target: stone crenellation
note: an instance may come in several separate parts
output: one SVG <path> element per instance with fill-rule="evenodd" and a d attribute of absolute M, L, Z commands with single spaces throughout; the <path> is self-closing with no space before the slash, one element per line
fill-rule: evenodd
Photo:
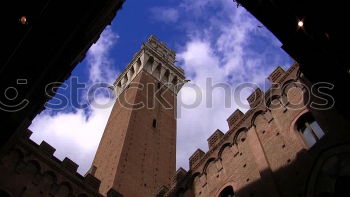
<path fill-rule="evenodd" d="M 240 128 L 248 128 L 252 126 L 252 120 L 254 117 L 253 113 L 259 113 L 264 110 L 266 118 L 271 122 L 272 118 L 268 111 L 266 104 L 265 94 L 258 87 L 247 99 L 251 107 L 244 115 L 239 109 L 233 112 L 233 113 L 227 120 L 229 126 L 229 130 L 226 134 L 220 135 L 213 147 L 213 145 L 209 145 L 209 151 L 206 153 L 199 149 L 197 149 L 190 158 L 190 169 L 194 170 L 198 166 L 200 165 L 208 159 L 210 154 L 216 150 L 221 145 L 226 143 L 222 143 L 227 140 L 231 135 L 235 135 L 237 130 Z M 278 83 L 286 82 L 292 79 L 296 79 L 297 75 L 296 74 L 292 75 L 292 72 L 300 66 L 295 62 L 286 72 L 280 67 L 276 68 L 271 75 L 275 76 L 278 72 L 279 79 L 283 78 L 283 80 Z M 217 131 L 215 131 L 211 137 L 216 136 Z M 265 92 L 269 92 L 270 92 L 271 88 Z M 285 84 L 281 86 L 282 88 Z M 246 120 L 249 119 L 249 121 Z"/>
<path fill-rule="evenodd" d="M 287 73 L 279 66 L 269 75 L 268 80 L 269 78 L 270 82 L 275 83 L 280 83 L 281 78 L 283 80 L 284 77 Z"/>
<path fill-rule="evenodd" d="M 350 125 L 334 108 L 318 108 L 312 105 L 322 103 L 326 100 L 332 101 L 324 98 L 324 92 L 319 89 L 319 83 L 312 84 L 301 72 L 298 64 L 294 63 L 286 72 L 280 66 L 270 75 L 269 79 L 272 84 L 271 88 L 264 92 L 257 88 L 247 99 L 251 109 L 243 113 L 237 109 L 227 119 L 229 130 L 224 134 L 217 129 L 208 139 L 209 148 L 207 152 L 197 149 L 189 159 L 189 170 L 185 173 L 182 169 L 181 177 L 156 196 L 158 197 L 177 197 L 181 196 L 192 197 L 237 196 L 336 196 L 347 191 L 346 181 L 342 178 L 348 175 L 349 165 L 338 166 L 350 157 L 350 137 L 349 133 Z M 343 169 L 340 173 L 329 176 L 332 171 L 339 168 Z M 338 180 L 344 187 L 337 185 Z"/>
<path fill-rule="evenodd" d="M 173 92 L 177 94 L 185 82 L 184 70 L 179 67 L 175 66 L 175 52 L 172 50 L 167 48 L 165 44 L 159 41 L 154 35 L 149 37 L 148 41 L 143 44 L 140 50 L 134 56 L 131 62 L 127 66 L 124 72 L 120 74 L 114 83 L 114 87 L 115 93 L 117 97 L 126 89 L 131 82 L 142 70 L 150 74 L 162 83 L 167 87 Z"/>
<path fill-rule="evenodd" d="M 227 120 L 227 124 L 228 123 L 230 129 L 238 124 L 238 123 L 244 116 L 243 112 L 242 112 L 238 109 L 236 109 L 234 113 L 233 112 Z"/>
<path fill-rule="evenodd" d="M 284 188 L 291 187 L 283 181 L 275 182 L 273 176 L 276 176 L 279 180 L 289 176 L 290 171 L 284 171 L 283 168 L 290 164 L 292 169 L 294 169 L 294 162 L 305 163 L 303 152 L 306 146 L 301 137 L 295 131 L 296 119 L 310 113 L 309 109 L 303 104 L 304 108 L 289 108 L 293 102 L 301 100 L 304 103 L 303 96 L 307 95 L 304 86 L 299 84 L 308 84 L 307 79 L 301 77 L 302 75 L 299 70 L 299 66 L 296 62 L 286 71 L 279 67 L 274 71 L 270 79 L 273 84 L 271 88 L 264 92 L 257 88 L 247 99 L 251 107 L 247 112 L 243 113 L 238 109 L 233 112 L 227 120 L 229 129 L 224 135 L 221 131 L 217 130 L 208 138 L 209 151 L 205 152 L 200 149 L 196 150 L 189 159 L 189 171 L 179 179 L 171 184 L 166 191 L 158 195 L 160 197 L 175 197 L 179 196 L 202 197 L 221 196 L 216 192 L 222 191 L 224 186 L 231 185 L 237 193 L 237 196 L 250 196 L 255 195 L 259 191 L 262 196 L 273 196 L 278 192 L 276 187 Z M 272 176 L 271 174 L 278 170 L 278 174 Z M 303 173 L 307 173 L 308 169 L 304 171 L 300 169 Z M 300 162 L 297 158 L 301 157 Z M 258 182 L 262 179 L 262 183 Z M 253 189 L 245 189 L 251 187 Z"/>
<path fill-rule="evenodd" d="M 220 140 L 224 134 L 223 132 L 218 129 L 206 140 L 208 141 L 208 145 L 209 149 L 210 149 L 216 145 Z"/>
<path fill-rule="evenodd" d="M 30 137 L 32 133 L 30 130 L 26 130 L 7 156 L 4 157 L 0 162 L 0 167 L 2 171 L 12 173 L 10 169 L 4 170 L 9 166 L 13 166 L 15 171 L 15 176 L 19 178 L 13 180 L 17 183 L 11 183 L 12 178 L 8 184 L 8 189 L 12 186 L 20 187 L 22 183 L 24 188 L 28 188 L 27 181 L 32 182 L 39 189 L 35 189 L 30 185 L 31 190 L 25 189 L 21 192 L 27 195 L 39 195 L 39 191 L 43 190 L 51 195 L 56 195 L 56 193 L 65 192 L 64 190 L 68 188 L 70 195 L 78 196 L 85 195 L 99 197 L 104 197 L 99 192 L 100 180 L 89 173 L 87 173 L 84 177 L 77 172 L 78 164 L 66 157 L 62 161 L 54 156 L 56 149 L 43 140 L 39 145 L 32 141 Z M 123 197 L 117 192 L 112 189 L 110 194 L 106 197 Z M 31 173 L 33 173 L 33 178 L 29 178 L 27 175 L 29 168 Z M 51 185 L 49 190 L 40 187 L 47 184 Z M 47 177 L 48 176 L 52 177 L 53 182 L 48 182 Z M 12 155 L 18 155 L 15 160 Z M 22 181 L 16 181 L 17 179 Z"/>
<path fill-rule="evenodd" d="M 221 130 L 216 130 L 208 139 L 209 152 L 205 152 L 200 149 L 196 150 L 189 159 L 190 169 L 187 173 L 187 175 L 182 175 L 183 177 L 190 176 L 196 172 L 198 167 L 203 165 L 209 163 L 209 160 L 213 160 L 213 157 L 211 156 L 214 152 L 218 152 L 217 154 L 222 154 L 222 149 L 227 146 L 232 146 L 227 142 L 232 140 L 237 141 L 243 141 L 246 137 L 246 133 L 249 128 L 254 126 L 254 118 L 257 116 L 255 115 L 263 113 L 266 121 L 271 122 L 273 118 L 270 113 L 267 105 L 269 98 L 276 95 L 269 95 L 273 93 L 281 93 L 280 89 L 273 89 L 271 88 L 264 93 L 260 89 L 256 89 L 247 99 L 250 104 L 251 108 L 244 115 L 239 109 L 235 110 L 232 114 L 227 120 L 229 127 L 229 131 L 225 134 L 220 131 Z M 298 77 L 295 71 L 296 67 L 297 69 L 299 64 L 295 63 L 286 71 L 279 67 L 271 74 L 269 78 L 272 83 L 278 82 L 279 83 L 287 82 L 291 80 L 294 80 Z M 178 182 L 172 184 L 167 194 L 173 192 L 177 186 Z M 238 150 L 234 155 L 236 156 L 239 152 Z M 286 85 L 288 84 L 283 84 L 282 87 Z M 183 171 L 180 172 L 184 173 Z"/>

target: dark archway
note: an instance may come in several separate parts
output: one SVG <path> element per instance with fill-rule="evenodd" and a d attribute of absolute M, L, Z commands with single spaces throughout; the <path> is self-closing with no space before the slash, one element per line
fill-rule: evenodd
<path fill-rule="evenodd" d="M 7 192 L 3 190 L 0 189 L 0 196 L 3 197 L 11 197 L 11 195 Z"/>
<path fill-rule="evenodd" d="M 232 186 L 228 186 L 224 188 L 220 193 L 218 197 L 234 197 L 234 193 L 233 188 Z"/>
<path fill-rule="evenodd" d="M 350 180 L 350 176 L 338 176 L 335 183 L 334 193 L 335 191 L 335 197 L 337 197 L 348 196 L 349 194 Z"/>

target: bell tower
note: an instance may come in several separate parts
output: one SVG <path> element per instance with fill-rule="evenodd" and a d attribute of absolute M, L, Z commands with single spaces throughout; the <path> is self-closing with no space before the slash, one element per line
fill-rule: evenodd
<path fill-rule="evenodd" d="M 100 192 L 105 195 L 110 188 L 115 189 L 125 197 L 154 197 L 160 186 L 170 184 L 171 178 L 175 172 L 176 164 L 176 95 L 184 83 L 184 72 L 181 68 L 174 66 L 175 58 L 175 52 L 167 48 L 165 44 L 159 41 L 154 36 L 150 36 L 148 40 L 134 56 L 132 60 L 128 65 L 123 73 L 120 74 L 114 84 L 114 88 L 117 98 L 109 118 L 92 165 L 91 173 L 101 180 Z"/>

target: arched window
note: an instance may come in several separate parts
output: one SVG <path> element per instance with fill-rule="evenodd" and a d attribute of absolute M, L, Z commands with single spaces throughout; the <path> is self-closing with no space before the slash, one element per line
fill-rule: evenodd
<path fill-rule="evenodd" d="M 304 115 L 298 120 L 297 126 L 297 130 L 302 134 L 303 138 L 308 146 L 310 147 L 312 146 L 323 137 L 325 133 L 324 132 L 321 128 L 317 122 L 310 113 L 308 113 Z"/>
<path fill-rule="evenodd" d="M 218 197 L 234 197 L 234 193 L 233 188 L 232 186 L 228 186 L 224 188 L 220 193 Z"/>

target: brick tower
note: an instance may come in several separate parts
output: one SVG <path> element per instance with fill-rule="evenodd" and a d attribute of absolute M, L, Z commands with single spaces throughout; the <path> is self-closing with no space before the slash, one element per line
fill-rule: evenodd
<path fill-rule="evenodd" d="M 160 186 L 169 184 L 172 176 L 175 172 L 176 164 L 176 96 L 181 87 L 184 82 L 184 71 L 174 65 L 175 59 L 175 52 L 167 48 L 165 44 L 157 40 L 154 36 L 150 36 L 147 42 L 143 44 L 139 52 L 137 52 L 123 73 L 121 73 L 114 84 L 114 88 L 117 98 L 108 121 L 102 138 L 93 162 L 91 173 L 101 180 L 100 192 L 105 195 L 109 189 L 112 188 L 120 192 L 125 197 L 154 197 Z"/>

